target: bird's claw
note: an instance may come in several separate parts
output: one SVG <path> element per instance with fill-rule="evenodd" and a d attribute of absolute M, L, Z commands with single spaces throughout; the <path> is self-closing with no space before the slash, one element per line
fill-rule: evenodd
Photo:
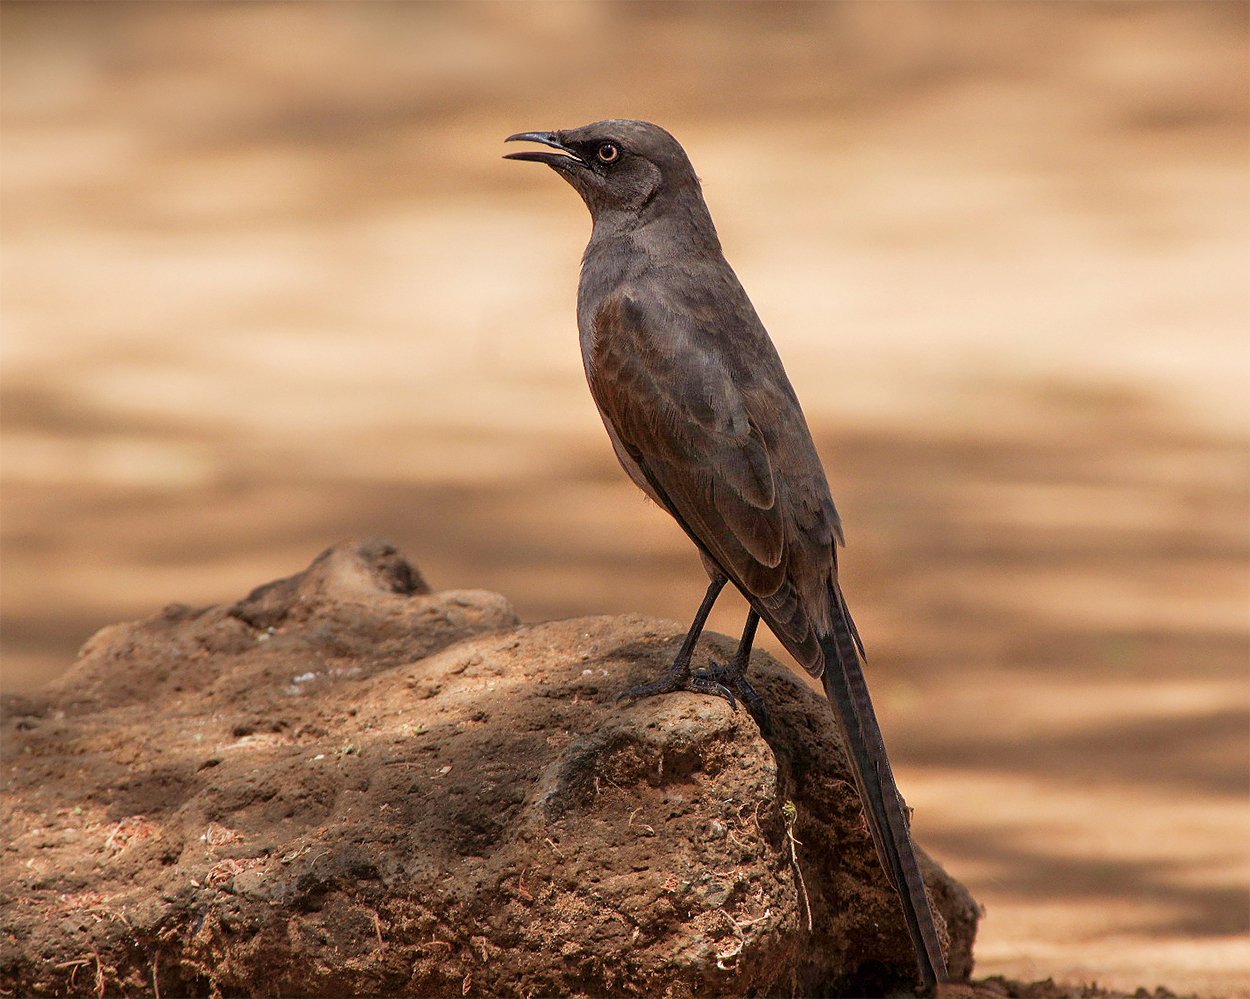
<path fill-rule="evenodd" d="M 630 687 L 618 695 L 616 699 L 618 703 L 623 700 L 635 701 L 660 694 L 683 690 L 720 697 L 726 700 L 734 711 L 738 710 L 738 703 L 731 688 L 704 670 L 700 670 L 675 676 L 671 673 L 654 681 Z"/>
<path fill-rule="evenodd" d="M 712 660 L 707 669 L 696 672 L 695 676 L 701 676 L 709 682 L 715 683 L 725 689 L 732 689 L 747 708 L 760 724 L 761 728 L 766 728 L 768 721 L 768 712 L 763 698 L 754 688 L 745 677 L 745 670 L 733 663 L 725 664 Z"/>

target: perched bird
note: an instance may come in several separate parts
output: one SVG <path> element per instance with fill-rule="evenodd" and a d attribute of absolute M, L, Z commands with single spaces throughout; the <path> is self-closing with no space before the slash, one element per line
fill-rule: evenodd
<path fill-rule="evenodd" d="M 899 897 L 925 985 L 947 978 L 942 948 L 910 835 L 908 814 L 897 790 L 861 666 L 864 649 L 838 583 L 837 546 L 844 542 L 841 524 L 807 422 L 778 354 L 722 250 L 697 178 L 682 145 L 659 125 L 612 119 L 564 131 L 518 133 L 505 140 L 536 142 L 552 149 L 512 153 L 506 158 L 547 163 L 581 195 L 593 219 L 593 231 L 583 258 L 577 312 L 585 374 L 616 455 L 630 478 L 675 519 L 697 547 L 712 582 L 670 670 L 662 678 L 624 692 L 631 699 L 684 688 L 741 698 L 760 716 L 763 701 L 744 678 L 757 626 L 761 618 L 808 673 L 821 678 L 842 735 L 880 862 Z M 751 605 L 741 641 L 732 662 L 695 672 L 691 658 L 713 603 L 730 581 Z"/>

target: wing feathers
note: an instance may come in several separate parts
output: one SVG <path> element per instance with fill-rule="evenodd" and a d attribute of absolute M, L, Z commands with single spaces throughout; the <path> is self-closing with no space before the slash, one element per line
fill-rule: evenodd
<path fill-rule="evenodd" d="M 816 633 L 827 633 L 832 621 L 811 619 L 812 615 L 828 617 L 827 585 L 837 572 L 833 546 L 841 529 L 805 422 L 773 351 L 758 359 L 761 378 L 731 367 L 714 332 L 678 328 L 663 316 L 651 316 L 627 295 L 608 298 L 596 315 L 592 350 L 587 359 L 587 377 L 600 412 L 659 499 L 708 556 L 735 580 L 770 626 L 810 672 L 819 676 L 825 661 Z M 759 427 L 761 421 L 773 428 L 774 439 L 766 441 Z"/>

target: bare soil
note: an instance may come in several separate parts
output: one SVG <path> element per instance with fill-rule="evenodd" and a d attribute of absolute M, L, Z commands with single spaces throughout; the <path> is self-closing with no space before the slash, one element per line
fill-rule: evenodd
<path fill-rule="evenodd" d="M 196 610 L 175 605 L 153 619 L 107 628 L 88 642 L 77 665 L 39 701 L 10 701 L 2 723 L 13 751 L 5 768 L 1 989 L 23 995 L 481 995 L 879 994 L 907 988 L 915 966 L 895 895 L 883 880 L 825 703 L 764 653 L 753 666 L 772 713 L 766 736 L 749 715 L 718 699 L 682 694 L 625 707 L 614 700 L 619 687 L 660 672 L 682 636 L 662 621 L 599 617 L 520 627 L 503 597 L 469 590 L 430 594 L 419 574 L 388 544 L 338 545 L 297 576 L 261 588 L 238 604 Z M 955 977 L 967 977 L 978 910 L 966 890 L 924 857 Z M 728 655 L 733 642 L 713 637 L 702 654 Z"/>
<path fill-rule="evenodd" d="M 373 541 L 328 549 L 303 573 L 262 587 L 234 605 L 196 609 L 174 604 L 152 619 L 107 627 L 88 643 L 75 667 L 42 697 L 6 697 L 0 722 L 13 752 L 5 767 L 1 990 L 16 995 L 623 995 L 908 995 L 915 968 L 897 902 L 876 861 L 826 704 L 764 652 L 750 667 L 771 712 L 767 727 L 719 699 L 681 693 L 623 708 L 613 692 L 663 668 L 682 636 L 665 623 L 634 616 L 520 625 L 503 597 L 482 591 L 430 592 L 419 572 L 388 543 Z M 945 999 L 1124 995 L 1090 986 L 969 979 L 979 908 L 967 891 L 921 853 L 954 981 L 940 990 Z M 732 640 L 711 635 L 698 657 L 730 654 Z"/>

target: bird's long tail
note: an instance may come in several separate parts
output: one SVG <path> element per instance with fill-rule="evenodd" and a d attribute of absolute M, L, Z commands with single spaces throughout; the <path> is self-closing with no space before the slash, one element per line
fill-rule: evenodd
<path fill-rule="evenodd" d="M 844 741 L 878 857 L 890 881 L 899 894 L 923 980 L 928 984 L 947 980 L 944 957 L 910 833 L 909 821 L 893 776 L 861 666 L 862 645 L 836 582 L 833 587 L 833 633 L 822 640 L 826 665 L 822 679 Z"/>

